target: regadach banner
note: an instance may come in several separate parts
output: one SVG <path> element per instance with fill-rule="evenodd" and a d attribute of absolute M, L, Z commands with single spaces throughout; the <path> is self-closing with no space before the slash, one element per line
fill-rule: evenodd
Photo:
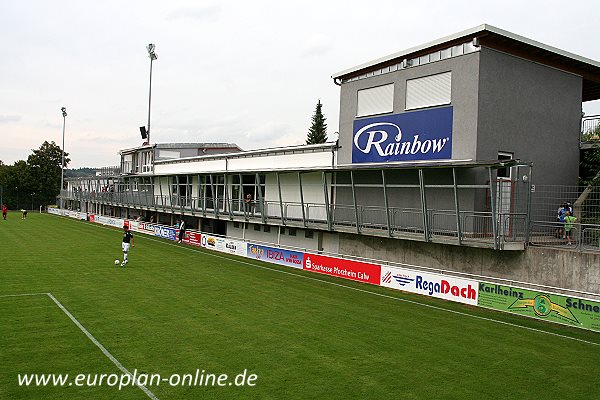
<path fill-rule="evenodd" d="M 478 306 L 489 308 L 496 310 L 522 315 L 534 318 L 592 330 L 600 331 L 600 302 L 572 297 L 535 291 L 503 285 L 480 282 L 479 287 L 479 293 Z"/>

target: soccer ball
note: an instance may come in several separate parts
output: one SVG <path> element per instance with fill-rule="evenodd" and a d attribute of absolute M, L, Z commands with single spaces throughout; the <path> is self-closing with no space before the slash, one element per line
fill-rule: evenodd
<path fill-rule="evenodd" d="M 115 265 L 119 265 L 120 262 L 117 258 L 114 262 Z"/>

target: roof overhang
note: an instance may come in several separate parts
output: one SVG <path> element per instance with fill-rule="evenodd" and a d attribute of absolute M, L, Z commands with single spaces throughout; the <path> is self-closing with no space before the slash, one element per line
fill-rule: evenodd
<path fill-rule="evenodd" d="M 518 159 L 508 160 L 486 160 L 476 161 L 469 159 L 463 160 L 445 160 L 405 162 L 371 163 L 351 164 L 340 164 L 333 166 L 323 166 L 300 168 L 287 168 L 284 166 L 280 168 L 263 169 L 255 171 L 247 169 L 246 173 L 293 173 L 326 172 L 359 171 L 368 170 L 408 170 L 431 169 L 447 169 L 458 168 L 462 169 L 477 168 L 490 168 L 494 169 L 520 166 L 525 167 L 533 166 Z M 231 173 L 231 171 L 223 170 L 217 171 L 210 171 L 210 174 L 218 173 L 223 174 Z M 155 175 L 162 176 L 172 175 L 172 173 L 167 173 Z M 202 171 L 198 171 L 197 174 L 202 174 Z M 235 174 L 240 173 L 236 170 Z"/>
<path fill-rule="evenodd" d="M 394 64 L 408 58 L 412 58 L 473 39 L 478 38 L 480 45 L 486 47 L 501 51 L 542 64 L 581 76 L 583 79 L 582 102 L 600 99 L 600 62 L 577 55 L 521 36 L 487 24 L 479 26 L 414 47 L 341 71 L 332 75 L 333 80 L 340 80 L 362 74 L 370 70 Z"/>

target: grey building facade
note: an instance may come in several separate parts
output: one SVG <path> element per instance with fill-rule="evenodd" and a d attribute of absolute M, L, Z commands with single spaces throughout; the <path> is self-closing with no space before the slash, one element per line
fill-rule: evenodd
<path fill-rule="evenodd" d="M 332 76 L 340 91 L 339 142 L 316 145 L 244 151 L 231 144 L 155 144 L 121 151 L 121 167 L 113 175 L 69 180 L 69 189 L 63 193 L 71 207 L 98 214 L 129 218 L 140 216 L 149 221 L 172 225 L 176 218 L 185 218 L 189 227 L 216 234 L 291 247 L 399 262 L 418 262 L 471 273 L 482 273 L 497 249 L 520 254 L 501 256 L 507 259 L 523 258 L 530 239 L 532 220 L 555 223 L 556 204 L 550 204 L 544 209 L 529 210 L 532 185 L 565 185 L 577 183 L 582 102 L 600 98 L 600 64 L 487 25 L 481 26 L 345 70 Z M 509 264 L 497 275 L 502 278 L 516 278 Z M 475 261 L 462 265 L 466 254 L 476 254 Z M 582 282 L 572 282 L 564 287 L 586 287 Z"/>

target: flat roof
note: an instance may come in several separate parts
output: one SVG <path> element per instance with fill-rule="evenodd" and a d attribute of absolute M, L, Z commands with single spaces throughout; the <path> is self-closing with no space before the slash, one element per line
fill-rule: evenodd
<path fill-rule="evenodd" d="M 319 151 L 329 151 L 333 148 L 337 148 L 337 142 L 327 142 L 321 144 L 301 145 L 282 147 L 270 148 L 236 152 L 228 153 L 204 155 L 171 159 L 165 160 L 159 160 L 155 161 L 155 164 L 167 164 L 180 163 L 203 160 L 224 159 L 239 158 L 258 157 L 268 155 L 314 152 Z"/>
<path fill-rule="evenodd" d="M 205 148 L 210 149 L 236 149 L 242 151 L 239 146 L 233 143 L 157 143 L 153 144 L 148 144 L 132 148 L 124 149 L 120 150 L 119 153 L 122 154 L 130 153 L 145 149 L 155 148 L 160 149 L 201 149 Z"/>
<path fill-rule="evenodd" d="M 595 100 L 600 98 L 600 62 L 559 49 L 487 24 L 483 24 L 476 27 L 463 31 L 420 45 L 367 62 L 331 75 L 333 79 L 339 79 L 348 78 L 385 65 L 401 61 L 406 58 L 412 58 L 437 49 L 461 43 L 476 37 L 479 39 L 480 45 L 498 50 L 562 70 L 579 75 L 583 77 L 583 92 L 582 97 L 583 101 Z"/>

